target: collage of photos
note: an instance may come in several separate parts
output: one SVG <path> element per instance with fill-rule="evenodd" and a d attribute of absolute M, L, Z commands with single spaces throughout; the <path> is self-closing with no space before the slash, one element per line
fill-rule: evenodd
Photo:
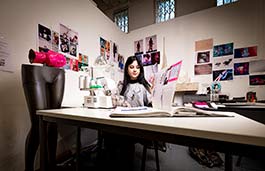
<path fill-rule="evenodd" d="M 257 46 L 246 47 L 240 48 L 234 48 L 234 43 L 230 43 L 217 45 L 213 46 L 213 39 L 207 39 L 205 40 L 195 41 L 196 60 L 195 58 L 194 73 L 196 75 L 208 75 L 212 74 L 212 79 L 214 82 L 221 81 L 227 81 L 235 79 L 236 77 L 243 76 L 241 77 L 248 76 L 249 78 L 249 85 L 264 85 L 264 80 L 265 74 L 263 74 L 265 71 L 265 60 L 261 60 L 253 61 L 253 59 L 248 57 L 257 57 Z M 211 49 L 213 53 L 211 57 Z M 256 74 L 260 72 L 261 74 Z"/>
<path fill-rule="evenodd" d="M 194 67 L 194 75 L 205 75 L 212 74 L 212 64 L 210 58 L 211 60 L 211 50 L 213 46 L 213 39 L 205 39 L 207 40 L 196 41 L 195 44 L 195 49 L 196 53 L 195 58 L 195 63 L 196 63 Z"/>
<path fill-rule="evenodd" d="M 60 48 L 59 48 L 61 52 L 65 53 L 67 57 L 68 56 L 77 58 L 78 46 L 78 41 L 79 41 L 78 37 L 78 33 L 67 27 L 62 24 L 60 24 L 60 40 L 59 44 Z"/>

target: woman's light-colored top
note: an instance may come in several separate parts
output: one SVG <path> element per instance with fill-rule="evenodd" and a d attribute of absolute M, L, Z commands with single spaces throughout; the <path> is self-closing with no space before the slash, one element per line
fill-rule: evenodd
<path fill-rule="evenodd" d="M 131 106 L 132 107 L 146 106 L 151 103 L 151 95 L 143 85 L 139 83 L 131 83 L 127 85 L 127 88 L 124 94 L 124 98 Z"/>

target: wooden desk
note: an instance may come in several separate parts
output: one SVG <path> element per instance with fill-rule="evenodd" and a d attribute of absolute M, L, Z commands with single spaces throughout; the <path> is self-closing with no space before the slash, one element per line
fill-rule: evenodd
<path fill-rule="evenodd" d="M 225 170 L 232 170 L 232 159 L 231 155 L 250 155 L 265 154 L 265 125 L 237 114 L 233 113 L 234 117 L 206 117 L 196 118 L 192 117 L 150 118 L 109 118 L 110 110 L 79 108 L 65 108 L 67 109 L 44 110 L 40 110 L 36 113 L 40 116 L 40 151 L 41 155 L 40 160 L 41 171 L 47 171 L 46 158 L 46 147 L 44 143 L 46 140 L 45 129 L 48 122 L 55 122 L 59 124 L 67 124 L 90 128 L 125 135 L 129 135 L 152 140 L 158 140 L 181 145 L 190 146 L 204 147 L 208 149 L 213 149 L 225 153 Z"/>

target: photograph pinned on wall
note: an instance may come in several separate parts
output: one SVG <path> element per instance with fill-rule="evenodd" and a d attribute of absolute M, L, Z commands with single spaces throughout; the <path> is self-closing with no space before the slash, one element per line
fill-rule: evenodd
<path fill-rule="evenodd" d="M 145 38 L 146 48 L 146 53 L 156 51 L 157 49 L 157 36 L 155 35 L 148 37 Z"/>
<path fill-rule="evenodd" d="M 109 62 L 111 60 L 110 55 L 110 41 L 106 41 L 105 44 L 105 56 L 107 61 Z"/>
<path fill-rule="evenodd" d="M 213 61 L 213 70 L 229 69 L 233 68 L 233 57 L 231 56 L 223 56 L 225 57 L 214 58 Z"/>
<path fill-rule="evenodd" d="M 218 57 L 222 56 L 231 55 L 233 54 L 233 43 L 226 43 L 228 44 L 223 44 L 214 46 L 213 51 L 213 57 Z"/>
<path fill-rule="evenodd" d="M 101 37 L 100 38 L 100 55 L 104 57 L 107 61 L 108 63 L 110 60 L 110 42 Z"/>
<path fill-rule="evenodd" d="M 124 69 L 124 57 L 122 55 L 118 54 L 118 67 L 120 71 L 123 71 Z"/>
<path fill-rule="evenodd" d="M 71 69 L 70 64 L 70 59 L 72 58 L 66 57 L 66 63 L 63 68 L 66 70 L 70 70 Z"/>
<path fill-rule="evenodd" d="M 252 73 L 265 72 L 265 60 L 256 60 L 254 61 L 250 61 L 249 64 L 249 72 Z"/>
<path fill-rule="evenodd" d="M 117 44 L 113 42 L 113 49 L 112 47 L 113 53 L 113 60 L 114 62 L 118 62 L 118 48 Z"/>
<path fill-rule="evenodd" d="M 160 51 L 155 52 L 151 53 L 151 61 L 152 65 L 156 64 L 160 64 Z"/>
<path fill-rule="evenodd" d="M 224 70 L 219 70 L 213 71 L 213 81 L 220 81 L 233 80 L 233 69 L 226 69 Z"/>
<path fill-rule="evenodd" d="M 197 64 L 208 63 L 210 62 L 210 51 L 206 51 L 204 52 L 198 52 L 197 55 Z"/>
<path fill-rule="evenodd" d="M 145 53 L 147 54 L 143 54 L 142 61 L 143 66 L 145 66 L 152 65 L 151 54 L 149 53 Z"/>
<path fill-rule="evenodd" d="M 197 75 L 205 75 L 212 74 L 212 63 L 208 63 L 210 64 L 206 64 L 196 65 L 194 67 L 194 74 Z"/>
<path fill-rule="evenodd" d="M 139 40 L 134 42 L 134 53 L 135 55 L 139 54 L 143 54 L 143 39 Z"/>
<path fill-rule="evenodd" d="M 78 72 L 79 71 L 78 66 L 78 59 L 76 59 L 70 58 L 70 70 L 77 71 Z"/>
<path fill-rule="evenodd" d="M 245 62 L 241 63 L 234 63 L 234 74 L 235 76 L 244 75 L 248 75 L 249 73 L 249 62 Z"/>
<path fill-rule="evenodd" d="M 58 52 L 59 48 L 59 33 L 54 31 L 52 31 L 52 50 L 56 52 Z"/>
<path fill-rule="evenodd" d="M 261 75 L 250 75 L 249 78 L 249 85 L 265 85 L 265 75 L 263 74 Z"/>
<path fill-rule="evenodd" d="M 60 39 L 59 43 L 60 51 L 66 54 L 69 54 L 70 50 L 70 45 L 69 32 L 69 28 L 67 27 L 62 24 L 60 24 Z"/>
<path fill-rule="evenodd" d="M 52 41 L 51 35 L 52 37 L 51 33 L 51 29 L 50 29 L 47 27 L 40 24 L 38 24 L 38 43 L 39 43 L 38 45 L 39 49 L 43 49 L 45 51 L 49 51 L 47 50 L 52 49 L 52 43 L 51 39 Z"/>
<path fill-rule="evenodd" d="M 64 53 L 65 53 L 66 56 L 75 57 L 73 58 L 78 58 L 78 33 L 75 31 L 62 24 L 60 24 L 60 33 L 59 46 L 59 50 Z"/>
<path fill-rule="evenodd" d="M 143 54 L 139 54 L 135 55 L 141 62 L 143 59 Z"/>
<path fill-rule="evenodd" d="M 195 51 L 201 51 L 208 50 L 213 48 L 213 39 L 207 39 L 203 40 L 195 41 Z"/>
<path fill-rule="evenodd" d="M 89 65 L 88 60 L 88 56 L 86 55 L 82 55 L 84 54 L 79 53 L 78 61 L 78 65 L 79 71 L 86 71 Z"/>
<path fill-rule="evenodd" d="M 234 57 L 236 58 L 240 58 L 251 57 L 257 56 L 257 46 L 252 46 L 254 47 L 248 47 L 235 49 Z"/>

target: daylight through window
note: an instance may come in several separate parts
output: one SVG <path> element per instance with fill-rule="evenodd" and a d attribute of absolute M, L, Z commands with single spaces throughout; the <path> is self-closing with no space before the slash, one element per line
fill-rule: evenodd
<path fill-rule="evenodd" d="M 238 1 L 239 0 L 217 0 L 216 3 L 217 1 L 217 6 L 220 6 L 231 3 Z"/>
<path fill-rule="evenodd" d="M 167 21 L 167 20 L 175 18 L 175 0 L 157 0 L 155 1 L 156 3 L 156 23 Z"/>
<path fill-rule="evenodd" d="M 128 9 L 124 10 L 114 14 L 114 20 L 116 24 L 123 32 L 128 33 Z"/>

